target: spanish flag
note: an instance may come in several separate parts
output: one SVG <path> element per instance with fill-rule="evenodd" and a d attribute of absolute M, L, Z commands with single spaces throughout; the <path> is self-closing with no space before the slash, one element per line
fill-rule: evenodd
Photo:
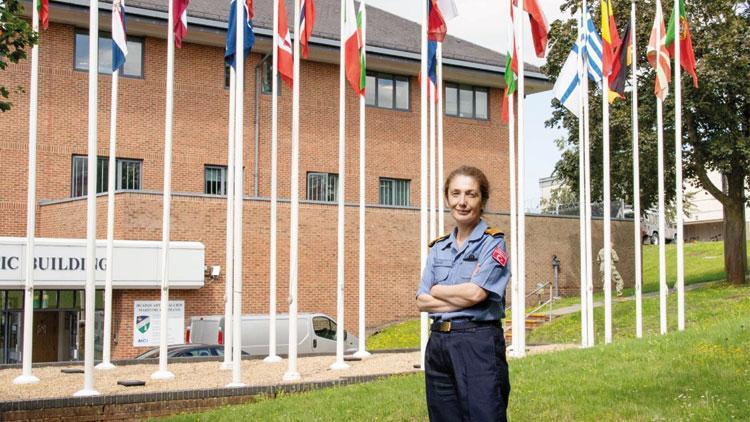
<path fill-rule="evenodd" d="M 603 69 L 603 75 L 608 76 L 612 73 L 614 61 L 614 53 L 619 47 L 621 43 L 619 38 L 613 13 L 613 9 L 612 0 L 602 0 L 601 5 L 601 28 L 603 47 L 602 57 Z"/>

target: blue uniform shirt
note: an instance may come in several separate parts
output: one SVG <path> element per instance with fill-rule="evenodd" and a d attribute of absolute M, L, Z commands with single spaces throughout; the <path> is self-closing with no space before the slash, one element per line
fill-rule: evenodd
<path fill-rule="evenodd" d="M 483 288 L 489 294 L 485 300 L 469 308 L 447 313 L 430 313 L 430 317 L 436 320 L 468 319 L 476 321 L 494 321 L 504 317 L 504 302 L 505 290 L 510 278 L 509 260 L 505 254 L 507 264 L 503 267 L 493 255 L 493 251 L 498 247 L 502 255 L 507 253 L 503 236 L 494 237 L 485 232 L 489 226 L 481 219 L 460 250 L 456 241 L 457 229 L 454 229 L 450 236 L 435 243 L 430 250 L 417 295 L 430 294 L 430 289 L 436 284 L 453 285 L 471 282 Z"/>

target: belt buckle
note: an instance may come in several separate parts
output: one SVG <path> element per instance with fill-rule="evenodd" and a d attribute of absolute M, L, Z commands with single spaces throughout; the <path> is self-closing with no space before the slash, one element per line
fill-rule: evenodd
<path fill-rule="evenodd" d="M 441 321 L 438 330 L 440 332 L 450 332 L 451 330 L 451 322 L 450 320 L 448 321 Z"/>

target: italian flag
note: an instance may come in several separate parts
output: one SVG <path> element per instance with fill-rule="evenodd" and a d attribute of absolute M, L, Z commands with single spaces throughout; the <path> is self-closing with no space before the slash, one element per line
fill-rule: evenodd
<path fill-rule="evenodd" d="M 361 7 L 359 15 L 355 13 L 354 0 L 345 0 L 345 17 L 344 29 L 345 39 L 344 43 L 345 51 L 345 72 L 348 82 L 358 95 L 364 95 L 364 82 L 366 79 L 364 61 L 364 45 L 361 34 L 364 13 Z"/>
<path fill-rule="evenodd" d="M 504 78 L 506 86 L 503 97 L 502 110 L 502 120 L 505 124 L 509 122 L 509 109 L 508 97 L 513 95 L 517 88 L 516 84 L 518 69 L 518 60 L 516 52 L 513 25 L 511 24 L 508 30 L 508 49 L 506 53 L 506 61 Z M 514 13 L 513 2 L 511 0 L 509 9 L 510 13 L 511 23 L 514 22 Z"/>
<path fill-rule="evenodd" d="M 41 24 L 42 29 L 48 29 L 49 23 L 49 0 L 35 0 L 37 9 L 39 14 L 39 20 Z"/>
<path fill-rule="evenodd" d="M 679 0 L 679 7 L 680 31 L 680 64 L 692 77 L 695 89 L 699 86 L 696 72 L 696 61 L 692 45 L 691 35 L 685 9 L 684 0 Z M 670 54 L 674 57 L 675 23 L 675 12 L 674 9 L 668 25 L 665 43 Z"/>

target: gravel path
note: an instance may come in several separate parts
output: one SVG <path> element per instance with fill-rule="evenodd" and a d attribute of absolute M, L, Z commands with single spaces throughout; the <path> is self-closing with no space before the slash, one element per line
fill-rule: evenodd
<path fill-rule="evenodd" d="M 149 364 L 121 366 L 109 371 L 95 370 L 95 388 L 102 394 L 128 394 L 180 390 L 222 388 L 231 381 L 232 375 L 231 370 L 219 370 L 220 362 L 169 363 L 169 370 L 175 374 L 175 379 L 168 381 L 152 381 L 150 375 L 158 369 L 158 364 Z M 298 362 L 298 370 L 301 376 L 300 382 L 325 381 L 354 376 L 419 372 L 413 365 L 419 362 L 419 351 L 396 353 L 378 353 L 364 360 L 347 362 L 351 368 L 335 371 L 328 368 L 335 360 L 335 356 L 299 357 Z M 35 368 L 33 374 L 40 378 L 40 383 L 29 385 L 13 385 L 12 380 L 20 374 L 20 369 L 10 369 L 0 370 L 0 401 L 24 400 L 39 398 L 55 398 L 70 397 L 83 387 L 83 374 L 65 374 L 60 371 L 65 367 L 50 367 Z M 288 366 L 287 360 L 277 363 L 266 363 L 258 359 L 242 361 L 242 381 L 251 386 L 284 384 L 282 377 Z M 542 345 L 544 346 L 529 346 L 528 355 L 550 352 L 577 347 L 577 345 Z M 145 380 L 147 385 L 140 387 L 125 387 L 117 385 L 117 380 Z M 83 368 L 79 365 L 70 368 Z"/>

